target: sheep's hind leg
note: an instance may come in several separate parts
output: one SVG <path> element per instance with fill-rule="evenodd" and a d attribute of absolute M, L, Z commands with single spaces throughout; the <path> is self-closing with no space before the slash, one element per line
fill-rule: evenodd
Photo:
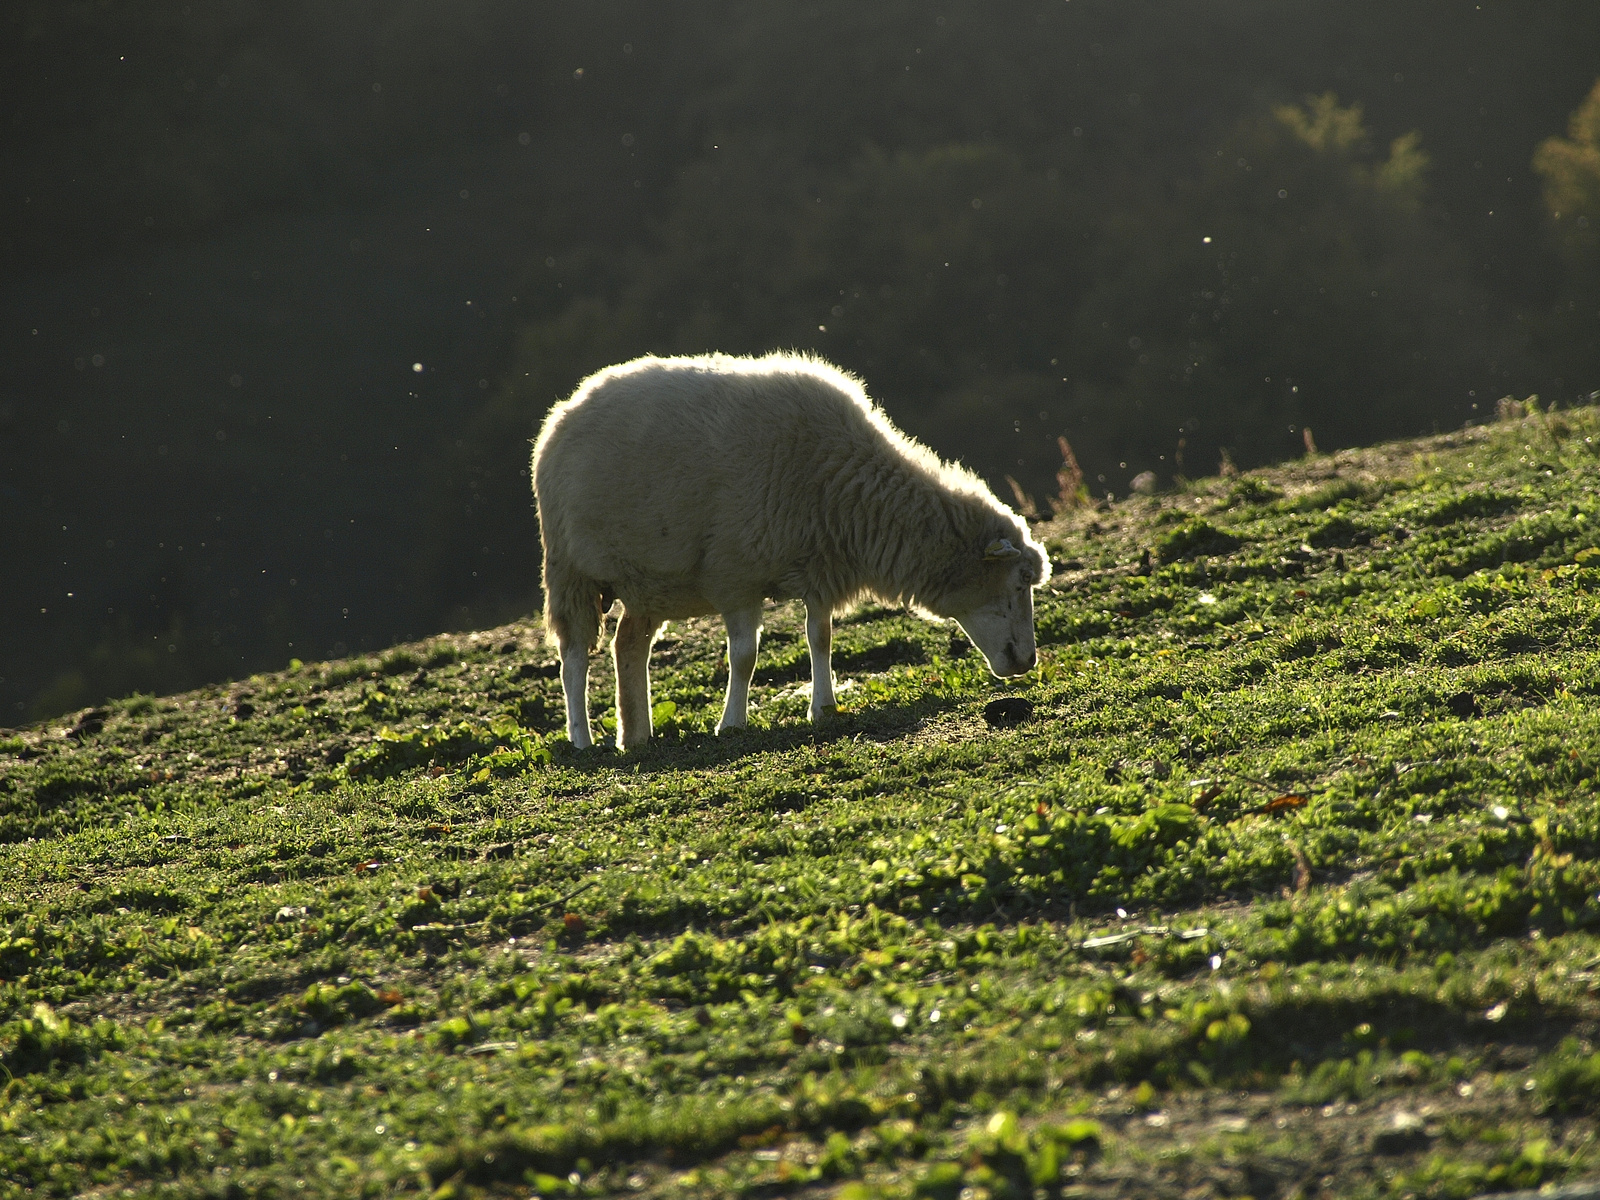
<path fill-rule="evenodd" d="M 812 674 L 812 693 L 810 716 L 813 724 L 821 723 L 837 715 L 831 666 L 831 608 L 807 601 L 806 635 L 810 653 Z"/>
<path fill-rule="evenodd" d="M 560 659 L 560 674 L 566 707 L 568 737 L 575 748 L 586 749 L 592 746 L 588 707 L 588 657 L 597 639 L 600 616 L 596 608 L 597 594 L 585 580 L 565 581 L 554 572 L 547 561 L 546 574 L 547 611 L 546 622 L 548 633 L 553 637 Z"/>
<path fill-rule="evenodd" d="M 729 676 L 724 710 L 717 727 L 718 734 L 729 728 L 744 727 L 747 723 L 749 688 L 757 658 L 761 624 L 761 611 L 759 607 L 725 612 L 723 617 L 727 633 Z"/>
<path fill-rule="evenodd" d="M 638 748 L 650 739 L 652 731 L 652 720 L 648 660 L 650 648 L 661 622 L 625 608 L 617 626 L 613 646 L 616 681 L 618 725 L 617 744 L 620 749 Z"/>
<path fill-rule="evenodd" d="M 560 641 L 560 671 L 566 706 L 568 737 L 576 749 L 586 749 L 592 746 L 587 707 L 588 663 L 589 648 L 573 638 Z"/>

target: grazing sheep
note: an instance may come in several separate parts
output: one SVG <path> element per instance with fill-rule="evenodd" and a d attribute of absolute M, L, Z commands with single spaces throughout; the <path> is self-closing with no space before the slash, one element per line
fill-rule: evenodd
<path fill-rule="evenodd" d="M 832 614 L 866 596 L 960 623 L 998 677 L 1023 674 L 1036 663 L 1031 590 L 1048 576 L 1048 560 L 1021 520 L 966 469 L 948 464 L 894 428 L 853 377 L 815 358 L 775 353 L 765 357 L 643 358 L 599 371 L 548 414 L 533 450 L 533 478 L 543 543 L 546 622 L 559 647 L 569 737 L 578 748 L 592 744 L 587 706 L 588 657 L 614 599 L 624 606 L 614 637 L 619 747 L 636 748 L 652 734 L 648 654 L 665 621 L 720 612 L 726 626 L 730 670 L 719 731 L 745 724 L 764 598 L 804 600 L 813 680 L 810 714 L 814 723 L 835 711 L 830 655 Z"/>

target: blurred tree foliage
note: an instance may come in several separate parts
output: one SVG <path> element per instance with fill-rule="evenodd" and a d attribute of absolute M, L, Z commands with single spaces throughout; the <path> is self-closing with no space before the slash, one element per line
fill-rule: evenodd
<path fill-rule="evenodd" d="M 1551 137 L 1540 145 L 1534 157 L 1534 166 L 1544 181 L 1544 199 L 1565 254 L 1579 270 L 1594 271 L 1596 251 L 1600 251 L 1600 80 L 1571 117 L 1567 138 Z"/>
<path fill-rule="evenodd" d="M 247 590 L 231 617 L 221 584 L 152 563 L 149 582 L 82 581 L 99 606 L 120 587 L 160 603 L 125 629 L 105 618 L 33 638 L 56 672 L 27 686 L 40 713 L 122 689 L 175 686 L 252 663 L 277 664 L 287 635 L 317 643 L 510 617 L 536 605 L 537 534 L 528 481 L 528 445 L 544 412 L 592 370 L 640 354 L 813 350 L 858 373 L 898 423 L 1007 491 L 1006 476 L 1044 504 L 1056 491 L 1062 436 L 1074 447 L 1090 492 L 1123 491 L 1145 469 L 1164 482 L 1303 452 L 1306 427 L 1323 449 L 1462 423 L 1511 390 L 1568 400 L 1600 384 L 1600 88 L 1582 100 L 1597 74 L 1600 10 L 1581 0 L 1548 3 L 1232 0 L 1183 7 L 1155 0 L 811 0 L 683 0 L 679 3 L 378 0 L 17 0 L 0 11 L 0 268 L 43 293 L 81 264 L 215 243 L 260 213 L 355 212 L 478 189 L 487 179 L 516 180 L 515 320 L 493 361 L 462 365 L 474 387 L 441 440 L 440 401 L 420 387 L 378 411 L 273 395 L 273 411 L 307 443 L 341 444 L 374 419 L 435 449 L 394 468 L 421 483 L 364 513 L 372 572 L 402 571 L 410 607 L 401 610 L 393 578 L 373 588 L 371 631 Z M 0 383 L 0 498 L 49 491 L 76 469 L 51 437 L 67 390 Z M 255 489 L 280 487 L 281 461 L 233 441 L 225 468 L 240 494 L 210 504 L 223 528 L 256 511 Z M 58 510 L 21 508 L 5 528 L 12 561 L 57 560 Z M 136 498 L 140 469 L 130 458 L 95 471 Z M 297 605 L 317 594 L 319 567 L 301 563 Z M 300 268 L 313 290 L 338 269 L 309 256 Z M 363 352 L 329 329 L 327 355 Z M 178 545 L 200 542 L 168 513 Z"/>
<path fill-rule="evenodd" d="M 1600 315 L 1600 80 L 1570 118 L 1567 138 L 1551 137 L 1540 144 L 1532 162 L 1544 185 L 1543 198 L 1553 237 L 1559 248 L 1566 272 L 1565 285 L 1553 304 L 1551 317 L 1542 330 L 1540 350 L 1569 374 L 1580 377 L 1593 368 L 1597 341 L 1597 319 Z"/>
<path fill-rule="evenodd" d="M 265 6 L 249 0 L 14 0 L 0 8 L 0 108 L 11 129 L 0 145 L 0 199 L 10 219 L 0 233 L 0 260 L 14 269 L 56 265 L 142 243 L 160 246 L 216 231 L 251 213 L 302 206 L 354 208 L 374 202 L 396 164 L 412 162 L 435 174 L 444 165 L 427 157 L 454 150 L 460 155 L 537 117 L 543 143 L 568 151 L 590 139 L 615 112 L 581 102 L 553 83 L 570 75 L 569 59 L 613 48 L 625 34 L 650 38 L 666 20 L 643 5 L 522 4 L 517 0 L 398 0 L 289 0 Z M 687 69 L 680 85 L 697 86 L 697 72 Z"/>
<path fill-rule="evenodd" d="M 524 327 L 499 394 L 479 413 L 443 476 L 439 511 L 536 536 L 527 504 L 527 443 L 544 411 L 593 369 L 636 355 L 807 348 L 856 370 L 900 425 L 977 469 L 1005 496 L 1007 475 L 1042 503 L 1055 492 L 1059 435 L 1071 440 L 1093 491 L 1119 491 L 1145 469 L 1163 479 L 1215 471 L 1222 454 L 1245 466 L 1303 451 L 1307 426 L 1323 449 L 1462 423 L 1506 390 L 1567 390 L 1566 379 L 1600 382 L 1592 336 L 1575 352 L 1573 332 L 1515 318 L 1520 295 L 1474 263 L 1461 221 L 1431 188 L 1432 160 L 1420 128 L 1374 135 L 1360 99 L 1327 90 L 1288 97 L 1270 71 L 1220 84 L 1197 46 L 1215 54 L 1244 9 L 1162 17 L 1131 44 L 1140 13 L 1038 10 L 896 4 L 864 14 L 837 4 L 805 9 L 751 3 L 711 47 L 730 46 L 723 87 L 687 100 L 679 118 L 699 139 L 677 168 L 659 218 L 623 249 L 571 248 L 548 259 L 545 278 L 561 282 L 566 300 Z M 486 614 L 526 606 L 526 580 L 484 568 L 446 518 L 435 529 L 435 578 L 457 586 L 476 565 L 472 596 Z M 1220 91 L 1174 122 L 1183 91 L 1211 86 Z M 1290 55 L 1327 30 L 1313 23 L 1280 46 Z M 1555 269 L 1548 243 L 1528 241 L 1526 257 Z M 1449 18 L 1432 8 L 1413 14 L 1417 27 Z"/>

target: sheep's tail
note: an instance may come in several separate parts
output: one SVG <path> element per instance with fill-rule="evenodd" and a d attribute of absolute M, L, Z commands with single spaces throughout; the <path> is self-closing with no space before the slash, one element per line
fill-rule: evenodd
<path fill-rule="evenodd" d="M 615 601 L 615 594 L 605 585 L 569 571 L 547 561 L 544 572 L 545 607 L 544 620 L 547 635 L 554 638 L 558 646 L 564 647 L 575 643 L 584 647 L 586 653 L 592 650 L 601 636 L 604 617 Z"/>

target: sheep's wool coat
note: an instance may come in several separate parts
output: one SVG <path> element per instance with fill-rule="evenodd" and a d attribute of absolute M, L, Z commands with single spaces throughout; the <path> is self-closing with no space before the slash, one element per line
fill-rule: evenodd
<path fill-rule="evenodd" d="M 983 560 L 982 547 L 1003 538 L 1022 550 L 1030 583 L 1044 578 L 1047 560 L 1022 523 L 971 471 L 949 464 L 894 428 L 851 375 L 814 358 L 778 353 L 763 357 L 643 358 L 598 372 L 549 413 L 535 445 L 532 468 L 544 548 L 547 619 L 558 638 L 593 645 L 601 610 L 619 596 L 627 609 L 658 621 L 759 607 L 763 598 L 800 598 L 827 613 L 868 595 L 947 616 L 972 606 L 999 583 L 999 569 Z"/>

